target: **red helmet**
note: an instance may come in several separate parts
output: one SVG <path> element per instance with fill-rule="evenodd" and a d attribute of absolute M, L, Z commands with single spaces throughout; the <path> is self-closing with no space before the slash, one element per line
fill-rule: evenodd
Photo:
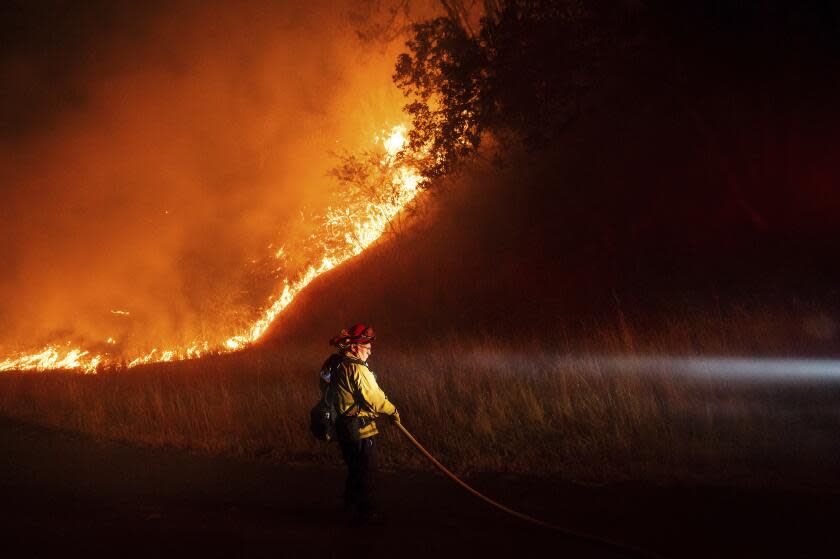
<path fill-rule="evenodd" d="M 371 343 L 375 340 L 374 328 L 361 323 L 358 323 L 348 328 L 343 330 L 335 337 L 330 340 L 330 344 L 338 347 L 342 349 L 354 344 L 366 344 Z"/>

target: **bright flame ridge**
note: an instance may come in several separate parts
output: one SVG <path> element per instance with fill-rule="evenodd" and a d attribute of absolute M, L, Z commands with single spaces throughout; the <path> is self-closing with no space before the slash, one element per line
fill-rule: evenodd
<path fill-rule="evenodd" d="M 415 198 L 424 179 L 414 167 L 400 164 L 397 156 L 407 148 L 406 127 L 398 124 L 383 137 L 377 137 L 375 141 L 382 144 L 385 152 L 381 163 L 391 177 L 392 184 L 384 186 L 395 189 L 395 195 L 383 202 L 366 204 L 360 216 L 354 213 L 348 222 L 349 211 L 339 208 L 329 208 L 326 216 L 327 222 L 334 226 L 344 224 L 343 246 L 323 250 L 324 254 L 319 263 L 311 266 L 297 278 L 284 281 L 281 293 L 250 327 L 230 337 L 222 344 L 212 344 L 206 341 L 197 341 L 185 348 L 163 350 L 156 348 L 127 362 L 128 367 L 155 362 L 164 362 L 197 358 L 209 353 L 225 353 L 239 350 L 258 340 L 267 330 L 276 317 L 316 278 L 362 252 L 383 235 L 390 221 Z M 29 370 L 76 369 L 86 373 L 95 373 L 98 367 L 116 361 L 107 354 L 92 353 L 79 348 L 63 348 L 54 344 L 33 353 L 16 355 L 0 361 L 0 371 Z M 127 311 L 114 310 L 113 314 L 128 315 Z M 109 338 L 107 343 L 114 344 L 115 340 Z M 278 251 L 278 258 L 283 248 Z"/>

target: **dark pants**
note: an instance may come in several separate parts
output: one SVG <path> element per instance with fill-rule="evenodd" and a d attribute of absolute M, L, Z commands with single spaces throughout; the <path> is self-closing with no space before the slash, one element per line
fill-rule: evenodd
<path fill-rule="evenodd" d="M 363 516 L 370 514 L 374 509 L 374 480 L 377 468 L 375 436 L 359 440 L 355 440 L 352 436 L 349 422 L 340 419 L 337 426 L 337 433 L 343 457 L 348 469 L 344 496 L 346 504 L 356 506 L 358 515 Z"/>

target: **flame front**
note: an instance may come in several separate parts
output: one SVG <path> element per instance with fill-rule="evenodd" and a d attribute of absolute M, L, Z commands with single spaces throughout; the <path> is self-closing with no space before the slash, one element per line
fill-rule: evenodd
<path fill-rule="evenodd" d="M 390 189 L 385 201 L 369 202 L 351 212 L 349 208 L 328 208 L 324 219 L 332 230 L 338 232 L 341 238 L 316 238 L 323 254 L 319 262 L 310 266 L 300 275 L 283 281 L 281 292 L 250 327 L 233 335 L 221 344 L 213 344 L 207 341 L 194 341 L 188 347 L 163 350 L 156 348 L 125 363 L 129 367 L 149 363 L 198 358 L 209 353 L 224 353 L 239 350 L 260 339 L 278 315 L 316 278 L 362 252 L 383 235 L 389 224 L 417 195 L 424 179 L 414 167 L 400 163 L 399 155 L 407 149 L 406 126 L 398 125 L 374 141 L 385 150 L 381 163 L 391 183 L 384 185 Z M 107 353 L 95 353 L 66 345 L 49 345 L 36 352 L 8 357 L 0 362 L 0 371 L 27 370 L 75 369 L 94 374 L 100 366 L 116 362 L 115 358 Z M 111 310 L 113 314 L 128 316 L 129 311 Z M 284 248 L 279 248 L 275 254 L 278 259 L 284 255 Z M 106 344 L 113 345 L 117 341 L 109 337 Z"/>

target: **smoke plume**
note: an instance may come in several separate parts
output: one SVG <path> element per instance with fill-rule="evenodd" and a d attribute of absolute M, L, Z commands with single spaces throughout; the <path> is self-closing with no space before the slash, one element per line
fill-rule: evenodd
<path fill-rule="evenodd" d="M 257 315 L 285 271 L 273 256 L 298 229 L 302 213 L 324 204 L 334 153 L 368 147 L 377 132 L 400 121 L 403 99 L 389 79 L 401 43 L 359 39 L 359 25 L 374 28 L 390 16 L 377 2 L 94 3 L 91 7 L 70 9 L 61 4 L 7 6 L 7 28 L 0 61 L 3 128 L 0 132 L 0 347 L 4 352 L 69 341 L 91 348 L 110 342 L 123 351 L 223 337 Z"/>

